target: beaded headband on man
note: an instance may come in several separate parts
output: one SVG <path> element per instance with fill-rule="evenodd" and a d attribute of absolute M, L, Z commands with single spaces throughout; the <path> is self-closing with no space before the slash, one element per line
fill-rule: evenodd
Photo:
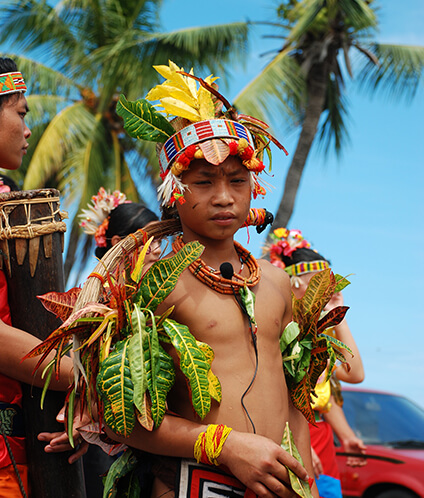
<path fill-rule="evenodd" d="M 78 215 L 82 220 L 79 224 L 88 235 L 94 235 L 97 247 L 107 247 L 107 243 L 105 235 L 109 224 L 109 215 L 118 205 L 132 202 L 127 200 L 125 194 L 117 190 L 111 194 L 102 187 L 101 186 L 96 196 L 92 196 L 91 204 L 89 204 L 87 209 L 82 209 L 82 213 Z"/>
<path fill-rule="evenodd" d="M 26 92 L 27 88 L 25 82 L 21 73 L 16 71 L 17 72 L 12 72 L 0 74 L 0 95 L 3 95 L 15 93 L 22 93 Z"/>
<path fill-rule="evenodd" d="M 230 155 L 238 155 L 250 173 L 253 197 L 267 193 L 257 175 L 265 169 L 262 159 L 265 151 L 270 159 L 270 141 L 287 154 L 283 146 L 267 131 L 268 125 L 260 120 L 238 113 L 216 89 L 216 77 L 208 76 L 204 80 L 184 71 L 170 60 L 168 66 L 153 66 L 167 80 L 150 90 L 145 99 L 129 102 L 121 94 L 117 107 L 117 112 L 124 120 L 124 126 L 129 135 L 141 139 L 158 143 L 159 147 L 158 155 L 163 183 L 158 190 L 158 196 L 164 206 L 173 206 L 176 200 L 184 203 L 183 194 L 186 187 L 181 180 L 181 175 L 189 166 L 192 160 L 205 158 L 209 163 L 216 165 L 221 164 Z M 158 110 L 149 101 L 159 101 L 162 108 Z M 174 117 L 170 122 L 163 114 Z M 196 81 L 200 84 L 198 89 Z"/>
<path fill-rule="evenodd" d="M 309 261 L 300 262 L 289 266 L 286 266 L 282 260 L 281 255 L 289 257 L 298 249 L 303 248 L 310 248 L 311 246 L 309 242 L 305 240 L 300 230 L 289 230 L 286 228 L 279 228 L 274 230 L 270 236 L 274 242 L 269 246 L 268 250 L 270 257 L 270 262 L 275 265 L 285 270 L 290 276 L 294 276 L 315 271 L 320 271 L 329 268 L 328 262 L 323 260 Z"/>

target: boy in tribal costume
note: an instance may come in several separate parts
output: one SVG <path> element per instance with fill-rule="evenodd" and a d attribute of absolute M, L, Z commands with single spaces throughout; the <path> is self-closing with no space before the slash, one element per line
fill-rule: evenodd
<path fill-rule="evenodd" d="M 91 406 L 94 402 L 108 437 L 127 449 L 111 468 L 105 484 L 105 494 L 116 492 L 120 476 L 145 470 L 154 479 L 140 479 L 146 486 L 139 496 L 194 497 L 234 496 L 267 497 L 319 496 L 314 482 L 307 420 L 314 421 L 309 397 L 332 349 L 325 338 L 318 337 L 315 319 L 332 294 L 337 281 L 329 270 L 323 273 L 325 292 L 320 300 L 308 302 L 317 312 L 304 319 L 293 307 L 300 325 L 293 324 L 289 275 L 265 260 L 257 260 L 233 238 L 240 227 L 253 224 L 262 230 L 270 220 L 267 211 L 250 209 L 250 199 L 266 193 L 258 175 L 264 170 L 263 155 L 269 152 L 270 142 L 283 149 L 267 130 L 267 124 L 236 112 L 218 91 L 213 78 L 200 79 L 171 63 L 156 68 L 166 81 L 152 89 L 144 100 L 129 102 L 121 95 L 117 109 L 130 136 L 156 142 L 163 183 L 158 190 L 164 218 L 141 233 L 131 235 L 109 251 L 90 276 L 76 310 L 52 336 L 50 346 L 74 335 L 78 337 L 74 366 L 80 372 L 69 398 L 71 404 L 76 393 Z M 143 273 L 142 267 L 150 238 L 176 234 L 171 251 Z M 128 251 L 141 241 L 143 248 L 136 264 L 131 262 Z M 100 302 L 92 304 L 93 296 L 87 291 L 93 282 L 102 289 Z M 153 106 L 149 101 L 159 101 L 162 111 Z M 139 480 L 130 479 L 131 485 L 139 486 Z"/>
<path fill-rule="evenodd" d="M 290 482 L 288 468 L 301 480 L 307 481 L 312 472 L 308 427 L 303 415 L 292 405 L 283 372 L 279 344 L 280 335 L 291 318 L 290 284 L 286 274 L 266 261 L 256 261 L 250 253 L 234 241 L 234 235 L 250 215 L 250 198 L 266 193 L 257 176 L 265 168 L 261 158 L 270 138 L 262 122 L 237 114 L 229 105 L 227 113 L 222 113 L 222 101 L 213 84 L 214 78 L 207 78 L 198 89 L 195 79 L 181 73 L 174 63 L 156 68 L 167 80 L 149 92 L 147 100 L 159 100 L 166 111 L 176 117 L 171 123 L 161 124 L 169 135 L 158 148 L 162 180 L 159 195 L 166 211 L 176 211 L 183 232 L 175 240 L 171 256 L 189 242 L 198 241 L 204 246 L 203 254 L 180 277 L 174 291 L 161 303 L 158 312 L 173 306 L 171 318 L 187 326 L 197 340 L 209 345 L 214 352 L 213 371 L 220 383 L 222 395 L 220 402 L 212 401 L 209 411 L 202 421 L 193 411 L 183 375 L 177 370 L 175 383 L 167 398 L 168 411 L 158 429 L 149 432 L 137 423 L 129 438 L 118 437 L 109 431 L 111 437 L 128 445 L 155 455 L 167 456 L 167 467 L 175 468 L 174 476 L 160 471 L 165 465 L 153 465 L 158 470 L 151 496 L 243 496 L 249 493 L 262 497 L 281 496 L 297 496 Z M 290 425 L 296 445 L 303 458 L 304 467 L 280 446 L 286 421 Z M 125 118 L 127 132 L 140 137 L 140 130 L 135 131 L 137 120 L 133 121 L 133 104 L 121 97 L 119 113 Z M 255 294 L 254 317 L 249 315 L 237 299 L 237 292 L 246 286 Z M 167 348 L 177 365 L 178 359 L 174 349 Z"/>

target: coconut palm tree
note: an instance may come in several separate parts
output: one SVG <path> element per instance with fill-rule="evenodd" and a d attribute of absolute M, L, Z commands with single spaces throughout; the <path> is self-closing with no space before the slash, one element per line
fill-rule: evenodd
<path fill-rule="evenodd" d="M 185 68 L 224 74 L 226 65 L 242 59 L 247 49 L 248 26 L 245 22 L 167 32 L 161 32 L 159 21 L 161 0 L 65 0 L 48 3 L 44 0 L 11 0 L 2 3 L 0 10 L 0 44 L 7 42 L 19 55 L 7 54 L 16 60 L 29 85 L 28 99 L 31 111 L 29 123 L 32 130 L 31 149 L 19 174 L 24 174 L 23 188 L 30 189 L 48 186 L 60 188 L 65 207 L 71 206 L 72 215 L 84 208 L 101 185 L 110 190 L 120 189 L 132 200 L 139 200 L 139 190 L 136 185 L 142 178 L 144 183 L 157 181 L 158 172 L 151 159 L 153 151 L 140 142 L 129 138 L 123 131 L 121 119 L 115 114 L 115 106 L 120 93 L 132 100 L 144 97 L 148 90 L 157 83 L 158 73 L 151 67 L 156 64 L 167 64 L 169 58 Z M 81 269 L 85 257 L 92 252 L 92 242 L 86 238 L 83 247 L 79 244 L 81 233 L 77 217 L 73 216 L 64 274 L 69 275 L 79 246 L 80 253 L 78 260 Z"/>
<path fill-rule="evenodd" d="M 377 44 L 378 22 L 377 10 L 372 0 L 287 0 L 278 7 L 276 14 L 277 21 L 268 24 L 275 32 L 272 37 L 282 39 L 281 45 L 261 73 L 247 85 L 235 100 L 235 105 L 245 113 L 260 116 L 266 121 L 275 121 L 276 114 L 287 113 L 296 127 L 300 125 L 300 135 L 285 182 L 284 192 L 275 219 L 274 226 L 287 227 L 292 214 L 301 177 L 312 145 L 316 136 L 327 151 L 333 146 L 338 153 L 347 138 L 346 122 L 347 108 L 345 99 L 346 89 L 344 84 L 347 74 L 359 84 L 367 86 L 373 92 L 380 89 L 387 90 L 397 97 L 401 95 L 412 98 L 422 76 L 424 61 L 424 47 Z"/>

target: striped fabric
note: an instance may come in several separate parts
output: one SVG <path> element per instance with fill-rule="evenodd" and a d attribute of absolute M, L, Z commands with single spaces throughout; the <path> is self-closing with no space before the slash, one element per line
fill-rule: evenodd
<path fill-rule="evenodd" d="M 237 122 L 219 119 L 196 122 L 184 128 L 175 134 L 166 141 L 159 155 L 159 163 L 163 174 L 176 157 L 189 146 L 204 141 L 215 138 L 232 138 L 239 139 L 244 138 L 254 148 L 255 148 L 252 136 L 245 126 Z"/>
<path fill-rule="evenodd" d="M 15 93 L 22 92 L 26 92 L 27 88 L 21 73 L 19 72 L 13 72 L 9 73 L 5 73 L 0 75 L 0 95 Z"/>

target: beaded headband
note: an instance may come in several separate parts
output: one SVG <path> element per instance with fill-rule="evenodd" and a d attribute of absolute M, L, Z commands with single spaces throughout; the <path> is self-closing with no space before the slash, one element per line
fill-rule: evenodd
<path fill-rule="evenodd" d="M 165 173 L 169 166 L 178 155 L 190 146 L 215 138 L 224 138 L 245 139 L 250 146 L 254 147 L 253 139 L 250 133 L 246 127 L 240 123 L 219 119 L 214 119 L 195 123 L 184 128 L 166 141 L 159 154 L 159 163 L 161 168 L 161 172 Z"/>
<path fill-rule="evenodd" d="M 88 235 L 94 235 L 97 247 L 107 247 L 107 243 L 105 235 L 109 224 L 109 215 L 118 205 L 132 202 L 127 200 L 125 194 L 117 190 L 111 194 L 102 187 L 100 187 L 97 195 L 93 196 L 91 200 L 92 204 L 89 204 L 87 209 L 82 209 L 82 213 L 78 215 L 82 220 L 79 224 Z"/>
<path fill-rule="evenodd" d="M 0 74 L 0 95 L 10 94 L 15 93 L 26 92 L 27 88 L 25 82 L 21 73 L 19 72 L 12 72 L 8 73 Z"/>
<path fill-rule="evenodd" d="M 124 127 L 129 135 L 139 139 L 156 142 L 159 148 L 158 155 L 163 183 L 158 189 L 158 196 L 164 206 L 173 206 L 176 201 L 184 202 L 183 194 L 186 187 L 181 180 L 181 175 L 194 159 L 204 159 L 211 164 L 217 165 L 223 163 L 230 154 L 239 156 L 244 166 L 249 170 L 253 197 L 266 194 L 266 190 L 257 175 L 265 169 L 262 159 L 265 150 L 271 162 L 270 142 L 287 153 L 283 146 L 267 131 L 268 125 L 258 119 L 238 113 L 217 90 L 216 77 L 208 76 L 204 80 L 184 71 L 170 60 L 168 66 L 153 66 L 166 81 L 148 92 L 146 98 L 133 102 L 128 101 L 121 95 L 116 109 L 118 114 L 124 119 Z M 159 104 L 153 106 L 149 101 L 159 101 L 162 109 L 158 109 Z M 171 117 L 170 122 L 163 114 Z M 227 110 L 223 111 L 224 105 Z"/>
<path fill-rule="evenodd" d="M 285 268 L 286 273 L 291 276 L 299 275 L 315 271 L 319 271 L 327 269 L 330 267 L 327 261 L 317 260 L 318 261 L 304 262 L 298 263 Z"/>

